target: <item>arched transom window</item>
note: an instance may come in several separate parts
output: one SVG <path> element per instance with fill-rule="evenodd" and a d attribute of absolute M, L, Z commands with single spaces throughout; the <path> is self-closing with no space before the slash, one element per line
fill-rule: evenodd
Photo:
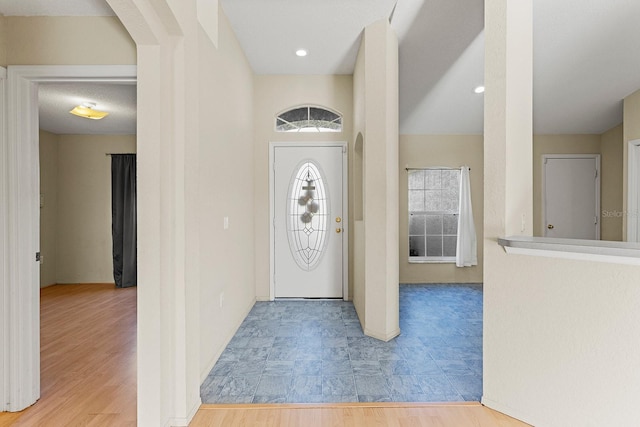
<path fill-rule="evenodd" d="M 276 132 L 342 132 L 342 117 L 339 113 L 315 106 L 302 106 L 284 112 L 278 115 L 276 119 Z"/>

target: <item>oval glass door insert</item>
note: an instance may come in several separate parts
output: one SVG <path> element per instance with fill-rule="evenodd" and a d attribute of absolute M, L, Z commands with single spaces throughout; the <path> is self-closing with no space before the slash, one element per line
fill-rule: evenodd
<path fill-rule="evenodd" d="M 328 237 L 329 215 L 329 199 L 324 177 L 319 168 L 312 160 L 305 160 L 294 171 L 290 182 L 288 196 L 288 215 L 287 226 L 289 247 L 296 263 L 303 270 L 310 271 L 318 265 L 325 250 Z"/>

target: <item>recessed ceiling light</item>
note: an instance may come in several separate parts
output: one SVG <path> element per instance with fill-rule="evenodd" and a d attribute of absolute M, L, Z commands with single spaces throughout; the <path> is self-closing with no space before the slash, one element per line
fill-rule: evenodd
<path fill-rule="evenodd" d="M 474 91 L 477 95 L 478 94 L 484 93 L 485 89 L 485 87 L 483 86 L 479 86 L 474 89 Z"/>
<path fill-rule="evenodd" d="M 308 53 L 307 50 L 303 49 L 299 49 L 295 52 L 297 56 L 302 57 L 307 56 Z"/>

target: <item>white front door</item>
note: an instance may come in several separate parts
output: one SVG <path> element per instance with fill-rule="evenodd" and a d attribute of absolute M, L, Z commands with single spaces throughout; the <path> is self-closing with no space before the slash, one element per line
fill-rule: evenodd
<path fill-rule="evenodd" d="M 321 145 L 308 144 L 295 146 L 279 145 L 272 146 L 273 178 L 272 196 L 273 275 L 274 297 L 317 298 L 343 298 L 344 262 L 343 256 L 346 243 L 344 229 L 346 223 L 343 194 L 345 180 L 343 163 L 345 146 L 341 144 Z"/>
<path fill-rule="evenodd" d="M 599 155 L 545 155 L 543 159 L 543 179 L 544 237 L 570 238 L 596 240 L 600 238 L 599 228 Z"/>

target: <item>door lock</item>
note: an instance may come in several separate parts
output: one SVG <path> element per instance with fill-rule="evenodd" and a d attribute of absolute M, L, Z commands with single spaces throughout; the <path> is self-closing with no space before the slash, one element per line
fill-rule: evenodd
<path fill-rule="evenodd" d="M 550 224 L 546 227 L 550 230 L 553 229 L 554 229 L 554 225 Z"/>

